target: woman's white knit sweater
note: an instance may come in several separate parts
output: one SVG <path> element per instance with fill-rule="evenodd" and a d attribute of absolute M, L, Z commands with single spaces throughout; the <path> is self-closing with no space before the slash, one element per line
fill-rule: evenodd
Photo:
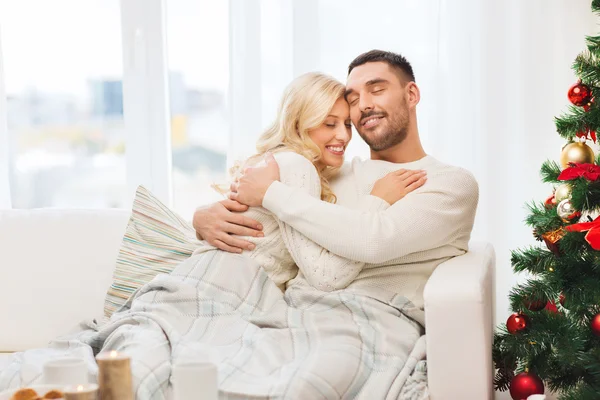
<path fill-rule="evenodd" d="M 309 284 L 322 290 L 329 291 L 346 287 L 358 274 L 364 266 L 366 262 L 354 261 L 330 252 L 312 241 L 288 224 L 276 217 L 269 211 L 261 207 L 253 207 L 242 214 L 260 222 L 263 226 L 264 237 L 260 238 L 246 236 L 242 238 L 255 244 L 256 248 L 251 251 L 243 251 L 246 255 L 256 260 L 274 282 L 283 290 L 288 282 L 297 276 L 300 270 L 299 276 Z M 280 168 L 280 183 L 320 203 L 321 189 L 320 179 L 314 165 L 304 157 L 294 152 L 281 152 L 273 154 Z M 371 208 L 371 200 L 365 204 L 366 209 Z"/>

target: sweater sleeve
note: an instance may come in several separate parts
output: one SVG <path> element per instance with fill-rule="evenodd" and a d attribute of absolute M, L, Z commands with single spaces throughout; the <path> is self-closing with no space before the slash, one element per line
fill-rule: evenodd
<path fill-rule="evenodd" d="M 308 282 L 314 287 L 320 290 L 327 291 L 342 289 L 348 286 L 356 277 L 362 269 L 365 263 L 350 260 L 332 253 L 314 242 L 285 222 L 278 220 L 282 238 L 286 247 L 300 270 Z M 279 165 L 281 183 L 291 188 L 317 203 L 326 203 L 320 200 L 321 192 L 321 183 L 316 169 L 312 163 L 301 155 L 289 152 L 275 153 L 275 158 Z M 383 206 L 377 199 L 372 199 L 365 202 L 364 208 L 377 209 Z"/>
<path fill-rule="evenodd" d="M 460 236 L 471 230 L 478 200 L 478 185 L 470 172 L 457 168 L 453 168 L 435 177 L 430 175 L 426 184 L 386 209 L 355 210 L 329 203 L 318 201 L 296 188 L 288 186 L 281 182 L 274 182 L 269 188 L 263 201 L 263 207 L 271 211 L 281 220 L 303 234 L 309 239 L 343 257 L 371 264 L 380 264 L 412 253 L 436 248 L 451 243 Z"/>

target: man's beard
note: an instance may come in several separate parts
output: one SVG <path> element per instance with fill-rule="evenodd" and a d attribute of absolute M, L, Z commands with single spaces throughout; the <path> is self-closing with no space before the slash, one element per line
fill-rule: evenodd
<path fill-rule="evenodd" d="M 389 115 L 386 115 L 386 119 L 387 125 L 382 133 L 376 134 L 371 138 L 368 133 L 364 133 L 357 129 L 358 133 L 373 151 L 382 151 L 393 147 L 402 142 L 406 138 L 408 133 L 409 120 L 407 114 L 402 115 L 398 114 L 396 119 L 389 119 Z"/>

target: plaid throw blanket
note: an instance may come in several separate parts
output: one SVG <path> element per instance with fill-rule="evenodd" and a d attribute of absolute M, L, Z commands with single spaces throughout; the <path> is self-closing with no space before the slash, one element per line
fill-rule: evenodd
<path fill-rule="evenodd" d="M 87 360 L 92 378 L 98 373 L 93 356 L 101 350 L 119 350 L 131 356 L 134 385 L 137 399 L 169 399 L 171 364 L 192 359 L 210 360 L 219 366 L 220 399 L 268 398 L 285 399 L 397 399 L 420 400 L 427 399 L 426 376 L 423 361 L 425 348 L 420 326 L 399 312 L 404 304 L 388 304 L 345 290 L 326 293 L 310 288 L 290 287 L 284 295 L 256 263 L 244 256 L 209 249 L 183 262 L 169 275 L 160 275 L 143 287 L 107 322 L 100 326 L 93 322 L 82 323 L 78 331 L 52 342 L 49 348 L 32 350 L 16 354 L 11 364 L 0 373 L 0 389 L 36 383 L 40 380 L 43 361 L 59 356 L 78 356 Z"/>

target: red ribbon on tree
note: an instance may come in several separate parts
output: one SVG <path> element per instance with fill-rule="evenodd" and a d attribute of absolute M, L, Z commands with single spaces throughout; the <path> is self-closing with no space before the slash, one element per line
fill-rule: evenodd
<path fill-rule="evenodd" d="M 591 222 L 586 222 L 574 224 L 565 227 L 566 230 L 570 232 L 587 232 L 585 239 L 591 246 L 595 250 L 600 250 L 600 217 L 598 217 Z"/>
<path fill-rule="evenodd" d="M 595 131 L 593 130 L 586 130 L 585 132 L 581 131 L 576 134 L 577 137 L 580 138 L 584 137 L 587 139 L 592 139 L 594 143 L 597 143 L 597 136 Z"/>
<path fill-rule="evenodd" d="M 577 179 L 582 177 L 590 181 L 597 181 L 600 177 L 600 166 L 595 164 L 583 163 L 569 163 L 570 167 L 564 169 L 558 177 L 558 180 L 565 181 Z"/>

